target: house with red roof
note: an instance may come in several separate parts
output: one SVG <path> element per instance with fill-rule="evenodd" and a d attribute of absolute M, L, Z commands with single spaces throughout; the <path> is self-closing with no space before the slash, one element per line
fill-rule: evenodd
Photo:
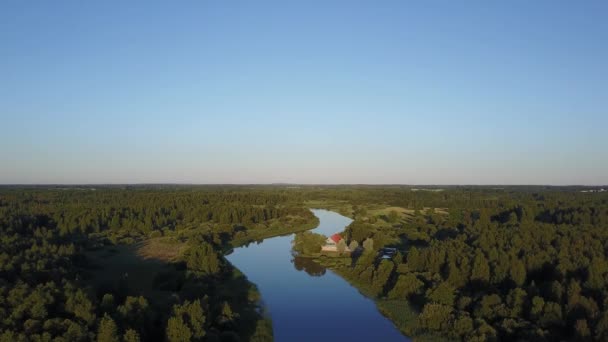
<path fill-rule="evenodd" d="M 324 246 L 323 245 L 321 251 L 324 252 L 338 252 L 338 248 L 337 246 L 340 241 L 344 240 L 341 236 L 340 234 L 333 234 L 332 236 L 328 237 Z M 346 244 L 344 251 L 345 252 L 350 252 L 350 250 Z"/>
<path fill-rule="evenodd" d="M 326 242 L 330 243 L 337 244 L 342 240 L 342 237 L 338 234 L 334 234 L 326 240 L 328 241 Z"/>

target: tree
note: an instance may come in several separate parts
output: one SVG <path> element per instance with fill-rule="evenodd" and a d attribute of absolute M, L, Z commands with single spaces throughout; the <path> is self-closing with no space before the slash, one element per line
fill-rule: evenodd
<path fill-rule="evenodd" d="M 415 247 L 412 247 L 409 251 L 407 255 L 407 263 L 410 269 L 414 270 L 415 271 L 421 270 L 423 268 L 422 261 L 419 250 Z"/>
<path fill-rule="evenodd" d="M 464 337 L 472 332 L 474 328 L 473 324 L 473 320 L 468 316 L 460 316 L 454 323 L 454 333 L 460 337 Z"/>
<path fill-rule="evenodd" d="M 596 340 L 600 341 L 604 341 L 608 340 L 608 311 L 604 311 L 601 316 L 597 324 L 596 325 L 595 332 L 595 336 Z"/>
<path fill-rule="evenodd" d="M 181 317 L 171 317 L 168 321 L 166 330 L 167 338 L 169 342 L 187 342 L 191 341 L 192 333 L 190 329 L 182 319 Z"/>
<path fill-rule="evenodd" d="M 509 313 L 507 309 L 503 303 L 501 297 L 496 294 L 482 296 L 481 300 L 478 304 L 475 309 L 475 317 L 477 317 L 492 321 L 503 317 L 507 317 Z"/>
<path fill-rule="evenodd" d="M 231 307 L 228 303 L 224 301 L 222 305 L 222 309 L 221 313 L 219 317 L 219 323 L 222 324 L 228 324 L 233 322 L 236 316 L 233 312 Z"/>
<path fill-rule="evenodd" d="M 181 330 L 185 330 L 179 325 L 182 324 L 186 326 L 191 336 L 197 339 L 204 337 L 206 333 L 204 329 L 204 325 L 206 321 L 206 317 L 202 306 L 200 300 L 196 300 L 192 302 L 186 301 L 181 305 L 176 305 L 173 307 L 174 317 L 179 320 L 174 321 L 174 329 L 177 334 L 184 334 Z M 222 315 L 224 315 L 224 311 L 222 311 Z"/>
<path fill-rule="evenodd" d="M 66 309 L 70 312 L 74 313 L 75 316 L 82 319 L 88 323 L 86 324 L 92 325 L 96 319 L 96 316 L 94 312 L 94 308 L 93 304 L 84 291 L 79 289 L 75 292 L 69 294 L 67 300 L 66 305 Z"/>
<path fill-rule="evenodd" d="M 526 269 L 524 263 L 517 259 L 515 259 L 511 261 L 510 270 L 510 276 L 513 281 L 518 287 L 523 285 L 525 281 L 526 277 Z"/>
<path fill-rule="evenodd" d="M 467 283 L 468 279 L 468 272 L 463 270 L 457 266 L 454 261 L 450 261 L 447 267 L 448 277 L 447 281 L 454 287 L 458 288 L 459 287 L 463 287 Z"/>
<path fill-rule="evenodd" d="M 558 303 L 552 302 L 546 302 L 543 308 L 543 312 L 542 316 L 540 320 L 541 325 L 548 327 L 555 326 L 563 324 L 562 312 L 561 307 Z"/>
<path fill-rule="evenodd" d="M 382 260 L 378 266 L 376 270 L 373 283 L 374 287 L 379 295 L 383 294 L 383 290 L 385 285 L 391 276 L 395 267 L 394 263 L 390 260 Z"/>
<path fill-rule="evenodd" d="M 128 329 L 123 336 L 123 342 L 139 342 L 140 340 L 139 334 L 134 330 L 132 329 Z"/>
<path fill-rule="evenodd" d="M 363 247 L 365 251 L 369 252 L 373 251 L 374 246 L 374 242 L 372 238 L 366 238 L 363 243 Z"/>
<path fill-rule="evenodd" d="M 322 247 L 326 240 L 325 236 L 307 231 L 295 235 L 293 246 L 293 250 L 301 254 L 306 255 L 311 255 L 320 252 Z"/>
<path fill-rule="evenodd" d="M 97 342 L 117 342 L 119 341 L 117 328 L 116 324 L 112 318 L 106 313 L 101 320 L 99 326 L 97 334 Z"/>
<path fill-rule="evenodd" d="M 250 342 L 267 342 L 273 340 L 273 335 L 272 324 L 270 320 L 266 319 L 262 319 L 257 321 L 255 331 L 253 335 L 250 340 Z"/>
<path fill-rule="evenodd" d="M 398 221 L 399 217 L 399 215 L 397 211 L 393 210 L 391 210 L 388 215 L 388 221 L 391 223 L 396 223 Z"/>
<path fill-rule="evenodd" d="M 350 252 L 354 252 L 359 246 L 358 242 L 356 240 L 352 240 L 350 244 L 349 245 L 349 249 L 352 251 Z"/>
<path fill-rule="evenodd" d="M 103 312 L 110 313 L 115 309 L 114 297 L 111 293 L 106 293 L 102 298 L 101 304 L 100 307 L 101 308 Z"/>
<path fill-rule="evenodd" d="M 418 293 L 423 287 L 424 283 L 417 278 L 414 274 L 410 273 L 403 275 L 399 275 L 396 283 L 392 290 L 389 293 L 389 298 L 397 299 L 398 298 L 403 299 L 407 299 L 410 295 Z"/>
<path fill-rule="evenodd" d="M 443 282 L 435 288 L 429 291 L 427 297 L 430 301 L 449 306 L 454 306 L 455 296 L 454 289 L 447 282 Z"/>
<path fill-rule="evenodd" d="M 475 256 L 472 269 L 471 280 L 476 281 L 485 282 L 485 283 L 489 282 L 490 273 L 490 269 L 487 261 L 484 255 L 481 251 L 478 251 Z"/>
<path fill-rule="evenodd" d="M 518 224 L 519 222 L 517 215 L 515 212 L 511 212 L 509 215 L 507 222 L 507 225 L 513 226 Z"/>
<path fill-rule="evenodd" d="M 516 318 L 522 316 L 524 311 L 527 295 L 526 291 L 520 288 L 511 289 L 506 300 L 508 307 L 510 311 L 510 317 Z"/>
<path fill-rule="evenodd" d="M 608 270 L 608 265 L 605 261 L 600 259 L 600 258 L 595 257 L 591 263 L 588 268 L 588 278 L 585 284 L 586 287 L 597 291 L 602 290 L 605 286 L 605 278 L 604 278 L 607 268 Z"/>
<path fill-rule="evenodd" d="M 591 333 L 586 319 L 580 319 L 576 321 L 575 326 L 575 333 L 578 338 L 582 340 L 588 340 L 590 336 Z"/>
<path fill-rule="evenodd" d="M 192 270 L 206 274 L 215 274 L 219 272 L 220 268 L 220 261 L 217 253 L 210 244 L 206 243 L 201 243 L 197 245 L 192 247 L 187 251 L 186 255 L 187 267 Z"/>
<path fill-rule="evenodd" d="M 532 306 L 530 310 L 530 314 L 531 316 L 534 320 L 538 320 L 539 319 L 543 309 L 545 305 L 544 299 L 542 297 L 536 296 L 532 299 Z"/>
<path fill-rule="evenodd" d="M 118 306 L 117 311 L 121 323 L 134 327 L 144 327 L 149 317 L 149 305 L 147 300 L 142 296 L 137 297 L 127 296 L 123 305 Z"/>
<path fill-rule="evenodd" d="M 453 310 L 451 307 L 440 304 L 434 303 L 427 303 L 424 307 L 421 313 L 418 318 L 420 326 L 426 329 L 433 330 L 447 330 L 449 327 L 453 318 L 452 314 Z"/>

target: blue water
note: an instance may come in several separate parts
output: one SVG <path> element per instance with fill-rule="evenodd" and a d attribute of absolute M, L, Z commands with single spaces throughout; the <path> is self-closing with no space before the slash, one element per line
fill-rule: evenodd
<path fill-rule="evenodd" d="M 409 341 L 394 326 L 390 321 L 379 313 L 373 301 L 365 297 L 338 275 L 306 258 L 293 258 L 291 251 L 291 242 L 294 236 L 292 235 L 270 238 L 259 243 L 235 249 L 227 258 L 230 262 L 241 270 L 260 290 L 267 310 L 272 318 L 275 341 L 282 342 L 304 341 L 308 342 L 315 341 Z M 352 220 L 337 213 L 325 210 L 313 209 L 313 213 L 321 220 L 319 226 L 311 231 L 329 236 L 344 229 Z"/>

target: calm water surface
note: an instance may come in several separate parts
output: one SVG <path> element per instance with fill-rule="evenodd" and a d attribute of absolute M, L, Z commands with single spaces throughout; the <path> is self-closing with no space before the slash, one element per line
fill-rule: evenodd
<path fill-rule="evenodd" d="M 241 270 L 253 283 L 257 284 L 267 308 L 272 318 L 275 340 L 280 342 L 289 341 L 408 341 L 394 326 L 390 321 L 379 313 L 373 301 L 365 297 L 338 275 L 306 258 L 294 258 L 291 253 L 291 244 L 294 234 L 286 236 L 276 237 L 235 249 L 227 258 L 230 262 Z M 337 213 L 325 210 L 313 209 L 313 213 L 321 220 L 319 226 L 311 231 L 329 236 L 344 229 L 352 220 Z"/>

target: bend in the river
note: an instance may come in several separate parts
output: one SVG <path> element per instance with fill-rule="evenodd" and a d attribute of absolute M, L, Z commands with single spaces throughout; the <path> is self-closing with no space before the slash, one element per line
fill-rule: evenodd
<path fill-rule="evenodd" d="M 346 281 L 332 271 L 321 266 L 307 258 L 298 258 L 293 256 L 291 243 L 295 235 L 289 235 L 270 238 L 259 243 L 237 248 L 226 258 L 247 275 L 248 279 L 257 285 L 262 295 L 266 307 L 272 318 L 275 341 L 335 341 L 339 339 L 346 341 L 408 341 L 387 318 L 380 314 L 373 301 L 363 295 Z M 313 231 L 327 236 L 342 231 L 352 220 L 334 212 L 320 209 L 313 209 L 313 214 L 319 218 L 320 223 Z"/>

